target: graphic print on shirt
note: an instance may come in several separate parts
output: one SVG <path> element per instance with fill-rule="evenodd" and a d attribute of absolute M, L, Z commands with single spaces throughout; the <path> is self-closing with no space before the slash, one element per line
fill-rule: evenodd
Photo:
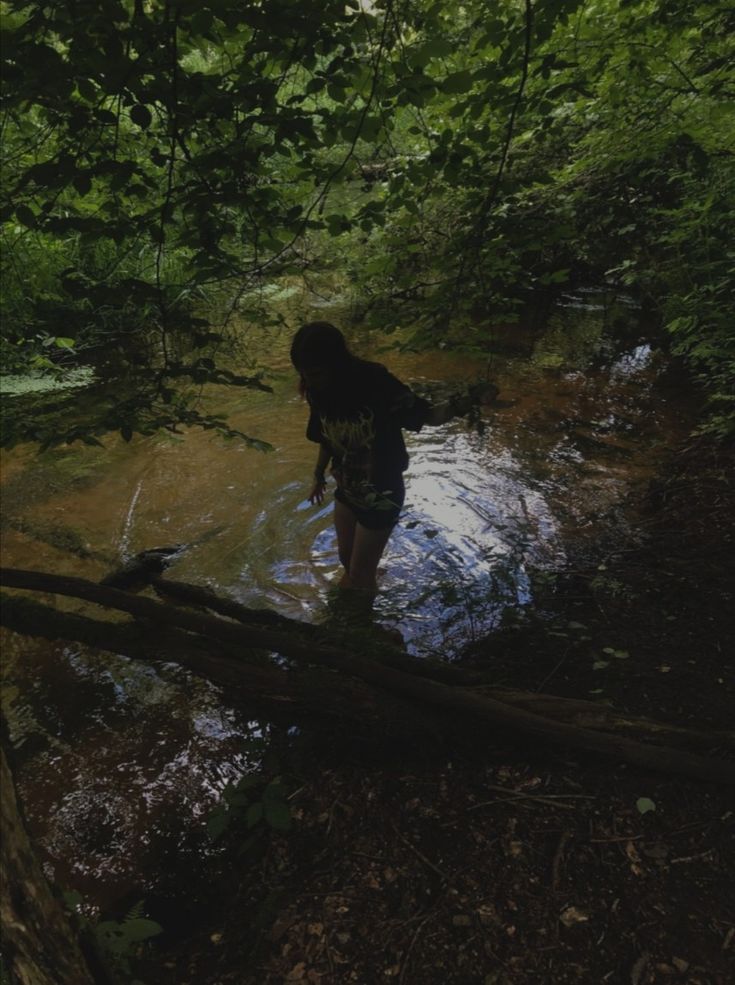
<path fill-rule="evenodd" d="M 369 456 L 375 436 L 373 412 L 368 410 L 356 418 L 340 419 L 342 418 L 330 419 L 323 415 L 320 416 L 322 431 L 332 449 L 334 454 L 344 461 L 349 455 L 366 461 L 369 468 Z"/>
<path fill-rule="evenodd" d="M 377 490 L 370 480 L 372 453 L 375 436 L 374 413 L 368 409 L 355 418 L 329 418 L 324 415 L 319 416 L 324 437 L 331 447 L 335 462 L 335 476 L 344 495 L 358 509 L 393 509 L 396 505 L 389 497 L 392 490 Z"/>

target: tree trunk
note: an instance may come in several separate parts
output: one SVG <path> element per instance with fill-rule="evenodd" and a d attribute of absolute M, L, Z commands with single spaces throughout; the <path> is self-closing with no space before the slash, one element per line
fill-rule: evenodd
<path fill-rule="evenodd" d="M 2 925 L 2 949 L 5 968 L 11 980 L 19 985 L 99 985 L 100 979 L 93 975 L 82 952 L 76 935 L 60 903 L 53 893 L 34 854 L 21 817 L 12 775 L 7 762 L 4 749 L 0 748 L 0 764 L 2 839 L 0 851 L 0 914 Z"/>
<path fill-rule="evenodd" d="M 648 745 L 623 737 L 556 721 L 463 687 L 453 687 L 399 670 L 338 647 L 305 643 L 294 634 L 268 629 L 239 625 L 203 613 L 177 608 L 145 598 L 141 598 L 82 579 L 4 568 L 3 581 L 7 586 L 56 593 L 89 600 L 132 614 L 149 628 L 171 627 L 201 636 L 217 648 L 224 644 L 230 652 L 230 657 L 201 656 L 200 667 L 209 660 L 210 673 L 222 671 L 222 659 L 231 663 L 226 673 L 238 676 L 246 688 L 253 674 L 252 663 L 247 663 L 247 648 L 274 651 L 303 665 L 326 667 L 360 679 L 371 686 L 401 699 L 431 718 L 449 716 L 457 726 L 477 732 L 478 728 L 512 733 L 534 740 L 593 752 L 648 769 L 726 783 L 735 783 L 735 763 L 696 755 L 665 747 Z M 232 658 L 232 646 L 240 647 L 241 656 Z M 325 692 L 332 693 L 333 679 L 331 675 Z M 298 681 L 295 674 L 290 683 Z"/>

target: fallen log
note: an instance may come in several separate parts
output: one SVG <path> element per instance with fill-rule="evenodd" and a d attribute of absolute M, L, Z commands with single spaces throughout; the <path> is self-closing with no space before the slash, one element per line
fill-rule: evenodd
<path fill-rule="evenodd" d="M 133 615 L 149 624 L 171 626 L 222 643 L 273 651 L 307 665 L 315 665 L 340 671 L 402 698 L 422 708 L 455 716 L 469 728 L 486 727 L 496 731 L 508 731 L 527 738 L 595 753 L 647 769 L 729 784 L 735 783 L 735 762 L 701 756 L 668 747 L 648 745 L 620 736 L 558 722 L 461 687 L 451 687 L 426 678 L 420 678 L 336 647 L 310 645 L 283 633 L 258 627 L 247 627 L 199 612 L 192 612 L 102 586 L 84 579 L 13 569 L 1 569 L 0 576 L 8 587 L 55 593 L 92 601 Z"/>
<path fill-rule="evenodd" d="M 160 629 L 142 622 L 112 623 L 58 610 L 21 596 L 1 595 L 2 623 L 15 632 L 51 640 L 64 639 L 148 662 L 177 664 L 226 689 L 228 698 L 288 724 L 347 723 L 364 731 L 409 743 L 423 749 L 441 744 L 439 721 L 402 700 L 366 687 L 359 687 L 355 678 L 309 667 L 308 672 L 284 671 L 271 662 L 263 661 L 255 650 L 246 658 L 245 651 L 173 628 Z M 692 745 L 735 747 L 735 733 L 723 731 L 709 732 L 678 727 L 646 719 L 627 717 L 600 703 L 493 687 L 477 687 L 477 693 L 555 720 L 604 731 L 624 731 L 680 741 Z M 412 662 L 422 665 L 417 657 Z"/>
<path fill-rule="evenodd" d="M 585 728 L 641 734 L 649 738 L 658 738 L 682 741 L 688 745 L 729 748 L 735 750 L 735 730 L 704 730 L 691 728 L 625 714 L 608 705 L 583 699 L 565 698 L 542 693 L 535 693 L 482 685 L 475 690 L 479 693 L 550 718 L 575 724 Z"/>
<path fill-rule="evenodd" d="M 317 625 L 286 617 L 267 609 L 253 609 L 229 599 L 223 599 L 207 588 L 160 577 L 154 577 L 149 581 L 156 593 L 168 600 L 204 608 L 247 625 L 280 630 L 293 634 L 298 638 L 316 644 L 358 650 L 364 643 L 365 634 L 357 630 L 347 631 L 323 624 Z M 371 656 L 396 669 L 452 685 L 472 686 L 487 683 L 486 678 L 481 674 L 438 660 L 412 657 L 381 639 L 375 639 L 375 633 L 371 631 L 368 635 Z"/>
<path fill-rule="evenodd" d="M 294 724 L 347 726 L 364 734 L 407 743 L 422 749 L 435 747 L 442 742 L 433 718 L 402 700 L 364 686 L 358 679 L 311 667 L 305 672 L 281 669 L 276 664 L 245 656 L 204 637 L 171 628 L 161 628 L 135 621 L 115 623 L 57 610 L 28 598 L 1 593 L 0 598 L 2 624 L 15 632 L 46 639 L 72 641 L 148 663 L 175 664 L 225 689 L 228 702 L 241 705 L 288 725 Z"/>
<path fill-rule="evenodd" d="M 614 731 L 626 731 L 664 738 L 669 737 L 683 740 L 690 744 L 735 748 L 735 732 L 696 730 L 620 713 L 598 702 L 521 691 L 489 685 L 485 675 L 456 665 L 423 658 L 415 658 L 379 642 L 371 647 L 374 659 L 396 669 L 451 685 L 475 688 L 479 694 L 552 718 L 585 727 Z M 247 625 L 259 625 L 291 632 L 318 644 L 356 647 L 359 634 L 336 631 L 330 626 L 312 624 L 283 616 L 268 609 L 247 607 L 230 599 L 223 599 L 208 588 L 161 577 L 151 577 L 150 584 L 160 596 L 181 603 L 202 607 Z"/>

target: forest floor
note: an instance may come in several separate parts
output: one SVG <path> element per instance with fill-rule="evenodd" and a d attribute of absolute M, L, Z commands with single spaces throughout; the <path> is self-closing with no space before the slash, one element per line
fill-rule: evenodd
<path fill-rule="evenodd" d="M 289 798 L 294 823 L 288 833 L 269 836 L 259 853 L 242 857 L 234 834 L 204 880 L 193 873 L 176 927 L 169 926 L 139 972 L 148 985 L 268 985 L 272 983 L 442 985 L 532 985 L 572 983 L 727 985 L 735 981 L 735 798 L 731 789 L 657 775 L 551 749 L 525 748 L 500 737 L 496 744 L 425 754 L 394 749 L 390 758 L 368 741 L 333 735 L 312 739 Z M 618 710 L 700 728 L 732 728 L 735 703 L 735 453 L 696 442 L 678 451 L 639 506 L 640 522 L 632 541 L 599 546 L 601 551 L 547 587 L 538 617 L 510 626 L 468 649 L 466 662 L 497 670 L 497 684 L 612 702 Z"/>

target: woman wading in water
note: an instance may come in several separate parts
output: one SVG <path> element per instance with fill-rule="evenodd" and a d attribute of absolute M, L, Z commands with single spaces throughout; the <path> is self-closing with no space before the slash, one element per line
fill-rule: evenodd
<path fill-rule="evenodd" d="M 469 395 L 435 406 L 416 395 L 379 363 L 362 360 L 351 353 L 340 330 L 328 322 L 311 322 L 301 327 L 294 336 L 290 357 L 301 378 L 301 391 L 311 406 L 306 437 L 320 446 L 309 501 L 320 505 L 326 493 L 326 470 L 329 465 L 336 482 L 334 517 L 340 561 L 345 571 L 339 586 L 375 595 L 378 564 L 403 505 L 405 494 L 403 475 L 409 461 L 401 429 L 419 431 L 424 424 L 437 425 L 468 412 L 474 401 Z"/>

